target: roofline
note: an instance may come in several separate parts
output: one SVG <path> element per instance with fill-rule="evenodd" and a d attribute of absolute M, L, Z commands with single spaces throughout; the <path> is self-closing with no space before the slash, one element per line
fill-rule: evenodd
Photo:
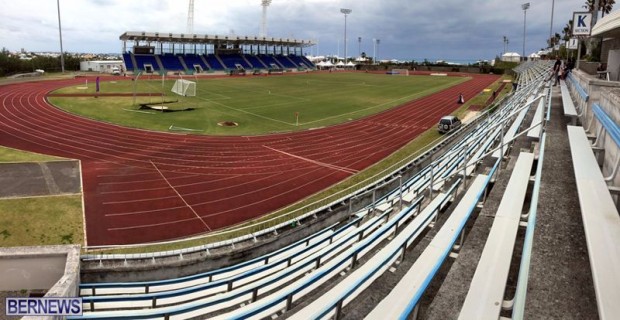
<path fill-rule="evenodd" d="M 221 44 L 223 43 L 245 45 L 272 45 L 294 47 L 308 47 L 317 44 L 311 40 L 303 40 L 284 38 L 249 36 L 239 36 L 196 34 L 179 34 L 171 33 L 127 31 L 118 38 L 123 41 L 141 41 L 154 42 L 173 43 L 196 44 Z"/>

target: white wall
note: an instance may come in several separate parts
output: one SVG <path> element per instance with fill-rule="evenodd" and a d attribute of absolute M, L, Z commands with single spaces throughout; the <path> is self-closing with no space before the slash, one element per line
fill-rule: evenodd
<path fill-rule="evenodd" d="M 114 67 L 121 69 L 123 66 L 123 62 L 120 60 L 116 60 L 112 61 L 80 61 L 80 71 L 90 71 L 104 73 L 111 73 Z"/>
<path fill-rule="evenodd" d="M 610 80 L 615 81 L 619 81 L 620 79 L 620 49 L 616 49 L 618 50 L 611 50 L 608 52 L 607 69 L 610 73 Z"/>

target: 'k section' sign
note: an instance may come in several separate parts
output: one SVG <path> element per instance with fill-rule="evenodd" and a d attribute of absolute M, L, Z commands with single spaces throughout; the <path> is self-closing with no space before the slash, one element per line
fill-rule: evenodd
<path fill-rule="evenodd" d="M 573 12 L 573 28 L 572 32 L 574 36 L 589 36 L 591 32 L 592 13 L 588 12 Z"/>

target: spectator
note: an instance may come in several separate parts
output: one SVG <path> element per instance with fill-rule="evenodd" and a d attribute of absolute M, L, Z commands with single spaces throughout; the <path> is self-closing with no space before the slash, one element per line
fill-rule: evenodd
<path fill-rule="evenodd" d="M 556 61 L 553 68 L 553 75 L 551 75 L 555 78 L 555 82 L 553 86 L 557 86 L 557 85 L 559 82 L 561 70 L 562 62 L 559 57 L 556 57 Z"/>

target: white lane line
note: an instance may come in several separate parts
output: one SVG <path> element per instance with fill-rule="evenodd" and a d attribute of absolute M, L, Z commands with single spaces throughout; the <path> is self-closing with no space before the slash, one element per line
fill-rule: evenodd
<path fill-rule="evenodd" d="M 169 225 L 173 224 L 186 222 L 195 220 L 195 218 L 190 218 L 188 219 L 176 220 L 174 221 L 159 223 L 141 225 L 124 227 L 108 228 L 108 231 L 117 231 L 130 230 L 155 227 L 166 225 Z"/>
<path fill-rule="evenodd" d="M 264 145 L 262 146 L 273 151 L 284 154 L 288 156 L 302 160 L 308 162 L 321 166 L 336 170 L 345 172 L 350 174 L 354 174 L 360 171 L 357 170 L 348 168 L 322 162 L 306 158 L 299 156 L 280 150 Z"/>
<path fill-rule="evenodd" d="M 208 230 L 209 231 L 211 231 L 211 229 L 207 224 L 197 213 L 186 201 L 178 191 L 172 186 L 168 180 L 159 169 L 152 160 L 149 160 L 150 162 L 153 166 L 159 173 L 166 182 L 170 187 L 179 197 L 185 204 L 196 216 L 204 225 Z"/>

